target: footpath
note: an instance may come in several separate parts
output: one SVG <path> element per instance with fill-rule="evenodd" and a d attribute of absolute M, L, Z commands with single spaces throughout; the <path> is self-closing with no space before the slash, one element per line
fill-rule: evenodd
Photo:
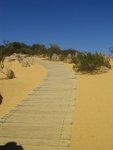
<path fill-rule="evenodd" d="M 7 114 L 4 117 L 0 118 L 0 146 L 4 145 L 9 142 L 16 142 L 17 144 L 22 146 L 24 150 L 69 150 L 70 146 L 70 142 L 72 133 L 72 125 L 73 121 L 72 118 L 73 112 L 75 108 L 75 89 L 76 91 L 75 77 L 74 73 L 70 71 L 65 67 L 63 63 L 58 63 L 47 61 L 43 60 L 45 61 L 40 61 L 39 63 L 45 66 L 48 70 L 48 74 L 47 76 L 41 85 L 33 90 L 29 95 L 25 97 L 25 99 L 11 111 Z"/>

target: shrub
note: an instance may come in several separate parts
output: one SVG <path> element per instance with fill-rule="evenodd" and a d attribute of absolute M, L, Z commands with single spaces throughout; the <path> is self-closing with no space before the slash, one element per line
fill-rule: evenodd
<path fill-rule="evenodd" d="M 87 52 L 89 53 L 79 53 L 76 58 L 75 56 L 73 59 L 73 63 L 75 64 L 74 69 L 76 65 L 76 67 L 78 71 L 84 71 L 91 72 L 99 70 L 101 67 L 102 66 L 104 66 L 110 69 L 111 67 L 111 66 L 108 59 L 104 56 L 101 54 L 96 53 L 94 54 Z"/>
<path fill-rule="evenodd" d="M 65 55 L 60 55 L 60 61 L 65 61 L 66 57 Z"/>

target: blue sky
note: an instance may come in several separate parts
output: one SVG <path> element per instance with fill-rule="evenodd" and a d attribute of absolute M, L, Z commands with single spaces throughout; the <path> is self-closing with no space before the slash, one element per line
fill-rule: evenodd
<path fill-rule="evenodd" d="M 40 43 L 45 44 L 48 48 L 51 43 L 55 43 L 59 45 L 61 49 L 73 48 L 78 50 L 87 51 L 85 50 L 91 51 L 95 51 L 97 50 L 107 52 L 109 47 L 113 46 L 113 0 L 0 0 L 0 19 L 1 17 L 0 26 L 0 42 L 4 40 L 14 41 L 18 41 L 23 42 L 30 45 L 36 43 Z"/>

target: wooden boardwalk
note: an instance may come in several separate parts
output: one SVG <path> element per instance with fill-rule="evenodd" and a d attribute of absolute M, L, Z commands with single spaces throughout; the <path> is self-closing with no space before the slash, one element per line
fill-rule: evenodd
<path fill-rule="evenodd" d="M 46 61 L 41 61 L 40 63 L 44 65 L 48 70 L 48 74 L 46 78 L 40 86 L 35 89 L 18 105 L 11 111 L 2 118 L 0 118 L 0 145 L 3 145 L 9 142 L 13 141 L 22 146 L 24 150 L 69 150 L 70 144 L 71 135 L 72 121 L 72 113 L 75 108 L 75 89 L 76 87 L 75 82 L 75 78 L 73 72 L 69 71 L 63 64 Z"/>

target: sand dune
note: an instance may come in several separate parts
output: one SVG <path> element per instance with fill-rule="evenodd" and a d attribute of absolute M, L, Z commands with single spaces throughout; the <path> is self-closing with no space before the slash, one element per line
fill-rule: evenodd
<path fill-rule="evenodd" d="M 113 148 L 113 114 L 113 67 L 111 70 L 106 73 L 93 75 L 83 74 L 76 74 L 77 81 L 76 102 L 76 106 L 75 111 L 73 115 L 74 122 L 72 131 L 71 150 L 112 150 Z M 10 110 L 16 105 L 34 88 L 38 85 L 39 85 L 46 75 L 47 74 L 47 70 L 42 66 L 38 64 L 36 64 L 30 67 L 26 68 L 22 68 L 20 64 L 19 63 L 15 61 L 12 66 L 16 76 L 16 78 L 12 80 L 1 79 L 2 78 L 4 78 L 4 74 L 0 74 L 0 92 L 1 92 L 4 98 L 3 104 L 1 105 L 0 106 L 0 116 L 4 115 L 6 113 Z M 72 65 L 68 65 L 67 64 L 68 68 L 72 69 Z"/>
<path fill-rule="evenodd" d="M 113 148 L 113 67 L 111 70 L 106 73 L 94 75 L 76 75 L 77 79 L 76 105 L 75 112 L 73 116 L 74 120 L 74 124 L 73 126 L 72 133 L 71 150 L 112 150 Z"/>
<path fill-rule="evenodd" d="M 15 73 L 16 78 L 14 79 L 6 79 L 5 74 L 4 76 L 1 72 L 0 75 L 0 91 L 4 97 L 3 102 L 0 106 L 0 116 L 4 115 L 6 113 L 19 103 L 20 103 L 21 100 L 37 86 L 40 84 L 46 75 L 47 74 L 47 70 L 42 66 L 38 64 L 31 65 L 30 67 L 22 67 L 20 63 L 17 61 L 13 61 L 11 67 L 11 69 L 13 69 Z M 6 67 L 10 65 L 9 64 L 7 61 L 5 64 Z"/>

